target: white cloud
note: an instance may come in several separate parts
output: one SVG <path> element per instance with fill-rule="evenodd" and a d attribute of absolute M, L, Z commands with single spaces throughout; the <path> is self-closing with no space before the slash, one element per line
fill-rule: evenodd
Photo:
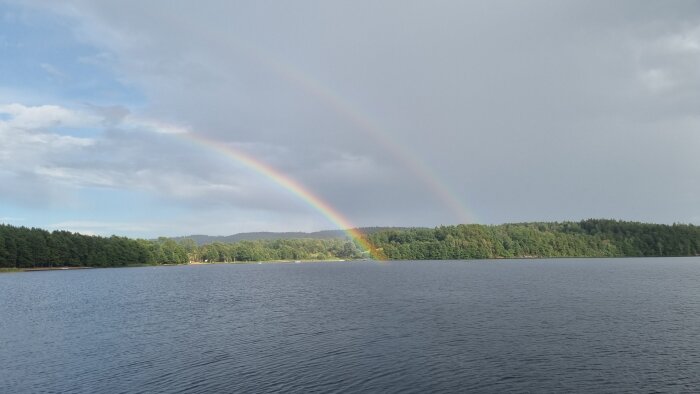
<path fill-rule="evenodd" d="M 700 25 L 698 25 L 684 30 L 678 33 L 669 36 L 663 39 L 663 43 L 670 51 L 679 52 L 692 53 L 696 54 L 700 53 Z"/>
<path fill-rule="evenodd" d="M 86 220 L 82 221 L 78 220 L 76 221 L 65 221 L 53 223 L 46 226 L 49 230 L 62 230 L 80 233 L 86 235 L 100 235 L 105 236 L 117 233 L 147 233 L 152 232 L 157 229 L 162 230 L 160 227 L 142 223 L 105 221 L 92 221 Z"/>
<path fill-rule="evenodd" d="M 34 173 L 44 178 L 70 185 L 108 187 L 113 187 L 118 185 L 116 180 L 122 178 L 124 174 L 117 172 L 104 171 L 85 168 L 70 168 L 53 166 L 53 167 L 38 166 L 34 171 Z"/>
<path fill-rule="evenodd" d="M 40 66 L 43 70 L 51 76 L 57 79 L 62 80 L 67 78 L 67 75 L 61 71 L 56 67 L 48 63 L 41 63 Z"/>
<path fill-rule="evenodd" d="M 98 125 L 101 119 L 98 117 L 88 113 L 68 109 L 60 106 L 54 105 L 26 106 L 16 103 L 0 105 L 0 114 L 10 115 L 10 119 L 2 122 L 6 127 L 32 130 L 56 127 L 93 127 Z"/>
<path fill-rule="evenodd" d="M 648 90 L 655 92 L 659 92 L 673 88 L 676 84 L 669 75 L 667 71 L 660 69 L 648 69 L 640 72 L 640 78 Z"/>
<path fill-rule="evenodd" d="M 127 115 L 121 122 L 120 126 L 127 129 L 141 131 L 145 131 L 164 134 L 183 134 L 188 133 L 191 131 L 186 127 L 154 119 L 145 118 L 132 115 Z"/>
<path fill-rule="evenodd" d="M 637 51 L 638 73 L 639 79 L 647 90 L 653 93 L 696 95 L 700 85 L 700 25 L 694 25 L 690 27 L 682 26 L 657 34 L 653 39 L 640 40 L 637 44 Z"/>
<path fill-rule="evenodd" d="M 96 143 L 93 139 L 60 134 L 52 131 L 53 127 L 78 127 L 93 126 L 98 123 L 99 119 L 93 116 L 76 112 L 59 106 L 49 105 L 32 107 L 16 104 L 0 105 L 0 114 L 5 114 L 8 118 L 0 121 L 0 162 L 5 170 L 19 170 L 26 171 L 40 166 L 58 156 L 75 153 Z"/>

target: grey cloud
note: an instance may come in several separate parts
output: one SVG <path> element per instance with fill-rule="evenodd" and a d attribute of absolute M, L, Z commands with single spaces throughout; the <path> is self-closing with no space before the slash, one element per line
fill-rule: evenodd
<path fill-rule="evenodd" d="M 697 220 L 700 215 L 697 150 L 698 145 L 697 110 L 700 106 L 700 53 L 697 49 L 700 13 L 697 2 L 616 2 L 612 3 L 516 1 L 478 2 L 316 2 L 272 3 L 210 2 L 193 8 L 189 2 L 91 2 L 75 0 L 66 8 L 48 1 L 35 3 L 75 19 L 77 36 L 97 46 L 121 77 L 142 88 L 149 100 L 147 115 L 189 125 L 195 132 L 249 149 L 306 185 L 361 224 L 429 225 L 459 221 L 432 189 L 400 156 L 407 155 L 426 164 L 482 222 L 571 219 L 599 216 L 668 222 Z M 230 182 L 244 190 L 255 190 L 256 177 L 226 177 L 215 158 L 201 161 L 171 146 L 160 137 L 152 136 L 145 146 L 177 150 L 183 157 L 175 164 L 157 154 L 135 163 L 189 174 L 211 184 Z M 289 196 L 266 188 L 259 196 L 270 208 Z M 112 142 L 120 155 L 133 158 L 132 148 L 120 148 L 116 137 Z"/>

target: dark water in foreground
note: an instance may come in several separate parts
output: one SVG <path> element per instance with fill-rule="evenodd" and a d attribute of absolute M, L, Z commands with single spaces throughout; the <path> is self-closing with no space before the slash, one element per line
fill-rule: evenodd
<path fill-rule="evenodd" d="M 601 392 L 700 391 L 700 258 L 669 259 L 469 261 L 188 266 L 0 274 L 0 392 L 350 392 L 460 392 L 464 391 Z"/>

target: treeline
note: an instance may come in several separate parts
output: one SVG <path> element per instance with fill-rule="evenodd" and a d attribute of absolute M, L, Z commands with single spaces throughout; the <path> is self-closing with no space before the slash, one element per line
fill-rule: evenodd
<path fill-rule="evenodd" d="M 90 236 L 64 231 L 49 232 L 42 229 L 0 225 L 0 268 L 75 267 L 113 267 L 133 265 L 182 264 L 193 262 L 219 262 L 326 259 L 350 259 L 362 257 L 363 253 L 354 242 L 344 239 L 305 239 L 244 241 L 230 244 L 217 243 L 199 246 L 192 240 L 188 239 L 177 241 L 167 238 L 152 240 L 132 239 L 114 236 L 108 237 Z"/>
<path fill-rule="evenodd" d="M 60 267 L 64 266 L 75 267 L 83 266 L 90 267 L 108 267 L 147 264 L 180 264 L 189 262 L 185 246 L 168 239 L 162 238 L 157 241 L 137 240 L 114 236 L 108 237 L 90 236 L 64 231 L 49 232 L 42 229 L 0 225 L 0 268 Z"/>
<path fill-rule="evenodd" d="M 369 235 L 370 241 L 390 259 L 469 259 L 535 257 L 602 257 L 645 256 L 692 256 L 700 254 L 700 226 L 679 224 L 665 225 L 595 219 L 578 222 L 505 224 L 492 226 L 476 225 L 442 226 L 434 229 L 415 229 L 396 231 L 385 231 Z"/>
<path fill-rule="evenodd" d="M 268 261 L 281 260 L 317 260 L 340 259 L 353 259 L 367 257 L 367 253 L 362 251 L 355 242 L 342 238 L 334 239 L 288 239 L 243 241 L 232 243 L 214 243 L 200 246 L 196 246 L 194 242 L 189 240 L 180 241 L 185 247 L 191 261 L 204 262 Z"/>
<path fill-rule="evenodd" d="M 494 226 L 476 225 L 443 226 L 432 229 L 421 228 L 384 230 L 368 234 L 367 239 L 389 259 L 470 259 L 536 257 L 611 257 L 634 256 L 694 256 L 700 254 L 700 226 L 678 224 L 664 225 L 608 220 L 586 220 L 580 222 L 507 224 Z M 171 239 L 145 240 L 113 236 L 109 237 L 90 236 L 64 231 L 49 232 L 41 229 L 0 225 L 0 268 L 20 268 L 74 266 L 102 267 L 134 265 L 185 264 L 189 262 L 225 262 L 291 260 L 353 259 L 368 257 L 368 253 L 360 249 L 356 242 L 345 238 L 329 239 L 293 239 L 257 240 L 199 245 L 192 239 L 176 240 Z"/>

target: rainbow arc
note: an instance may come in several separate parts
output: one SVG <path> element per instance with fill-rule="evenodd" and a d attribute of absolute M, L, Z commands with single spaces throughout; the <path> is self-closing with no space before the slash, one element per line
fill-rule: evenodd
<path fill-rule="evenodd" d="M 375 247 L 364 233 L 360 231 L 357 227 L 340 212 L 323 199 L 297 181 L 268 164 L 239 149 L 191 132 L 184 131 L 175 133 L 173 135 L 189 140 L 209 149 L 216 151 L 267 178 L 295 195 L 338 227 L 346 232 L 350 238 L 356 241 L 362 249 L 368 252 L 372 258 L 385 261 L 386 257 L 381 248 Z"/>

